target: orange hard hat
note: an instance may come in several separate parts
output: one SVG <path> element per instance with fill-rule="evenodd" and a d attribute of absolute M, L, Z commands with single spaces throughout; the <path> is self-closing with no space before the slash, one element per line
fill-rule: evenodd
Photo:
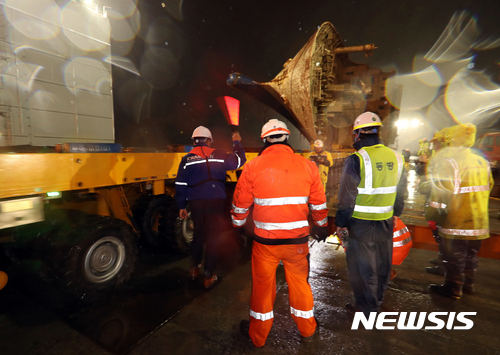
<path fill-rule="evenodd" d="M 8 279 L 8 277 L 6 273 L 2 271 L 0 271 L 0 290 L 4 288 L 6 286 Z"/>

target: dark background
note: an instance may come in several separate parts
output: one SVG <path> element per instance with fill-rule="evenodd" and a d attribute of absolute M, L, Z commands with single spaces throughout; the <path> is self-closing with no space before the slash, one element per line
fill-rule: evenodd
<path fill-rule="evenodd" d="M 319 0 L 315 1 L 253 0 L 172 0 L 137 0 L 136 5 L 140 14 L 140 30 L 132 43 L 113 41 L 112 46 L 113 53 L 130 59 L 140 71 L 140 77 L 114 66 L 113 75 L 116 142 L 129 146 L 165 148 L 168 144 L 190 144 L 192 129 L 204 124 L 212 130 L 217 148 L 230 147 L 230 130 L 216 101 L 217 96 L 229 95 L 241 100 L 240 128 L 245 146 L 260 146 L 260 128 L 269 118 L 278 117 L 272 110 L 226 85 L 226 77 L 233 72 L 239 72 L 259 82 L 270 81 L 281 71 L 283 63 L 297 53 L 321 24 L 328 21 L 334 25 L 346 46 L 374 43 L 378 48 L 371 57 L 365 58 L 363 54 L 351 54 L 350 59 L 386 70 L 395 70 L 400 74 L 411 72 L 414 58 L 425 54 L 438 39 L 455 12 L 467 10 L 476 18 L 483 38 L 500 38 L 500 27 L 498 17 L 500 13 L 500 1 L 483 0 L 475 1 L 464 0 L 376 1 L 357 0 L 353 1 Z M 500 49 L 495 49 L 476 53 L 474 70 L 484 71 L 493 80 L 500 80 Z M 103 0 L 102 5 L 114 6 L 113 0 Z"/>

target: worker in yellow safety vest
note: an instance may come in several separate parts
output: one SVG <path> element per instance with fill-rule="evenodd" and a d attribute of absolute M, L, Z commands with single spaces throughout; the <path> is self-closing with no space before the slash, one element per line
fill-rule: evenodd
<path fill-rule="evenodd" d="M 379 312 L 385 292 L 389 282 L 391 270 L 393 246 L 393 216 L 400 216 L 403 210 L 406 187 L 406 169 L 404 169 L 403 156 L 382 144 L 379 137 L 379 131 L 382 123 L 377 114 L 366 112 L 355 119 L 353 130 L 356 152 L 346 159 L 341 178 L 338 196 L 338 208 L 335 218 L 336 230 L 345 247 L 349 279 L 355 298 L 356 305 L 346 304 L 346 311 L 352 315 L 360 310 L 368 317 L 370 312 Z"/>
<path fill-rule="evenodd" d="M 446 140 L 450 146 L 437 153 L 432 162 L 434 167 L 429 178 L 431 182 L 431 191 L 429 200 L 425 210 L 426 220 L 436 223 L 437 237 L 441 239 L 444 265 L 446 273 L 444 285 L 430 285 L 430 290 L 440 295 L 456 299 L 460 299 L 463 293 L 472 294 L 474 290 L 474 284 L 478 262 L 478 253 L 480 249 L 482 240 L 489 238 L 489 195 L 494 183 L 489 164 L 484 158 L 474 153 L 470 148 L 475 143 L 476 127 L 472 124 L 464 124 L 450 127 L 446 132 Z"/>
<path fill-rule="evenodd" d="M 324 190 L 326 191 L 326 184 L 327 184 L 329 168 L 332 164 L 333 160 L 331 154 L 323 149 L 325 144 L 319 139 L 314 142 L 314 151 L 310 152 L 307 156 L 307 158 L 315 163 L 319 170 L 320 176 L 323 186 Z"/>

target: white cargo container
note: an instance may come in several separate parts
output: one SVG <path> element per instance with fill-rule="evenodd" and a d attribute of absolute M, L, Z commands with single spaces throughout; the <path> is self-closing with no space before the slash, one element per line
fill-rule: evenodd
<path fill-rule="evenodd" d="M 111 65 L 106 59 L 111 57 L 109 20 L 99 13 L 87 8 L 82 9 L 82 4 L 69 1 L 61 8 L 52 0 L 4 0 L 0 2 L 2 9 L 0 13 L 0 146 L 16 146 L 20 145 L 43 146 L 54 146 L 58 143 L 75 142 L 114 143 L 114 128 Z"/>

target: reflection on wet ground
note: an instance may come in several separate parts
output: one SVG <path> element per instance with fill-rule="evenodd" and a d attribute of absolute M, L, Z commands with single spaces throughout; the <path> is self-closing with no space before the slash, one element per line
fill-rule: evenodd
<path fill-rule="evenodd" d="M 191 265 L 188 257 L 144 246 L 139 251 L 136 269 L 131 279 L 122 290 L 96 304 L 84 304 L 63 294 L 56 288 L 38 278 L 36 265 L 12 266 L 9 271 L 11 279 L 9 286 L 12 290 L 10 294 L 8 288 L 0 294 L 0 316 L 11 317 L 11 311 L 15 319 L 20 312 L 24 315 L 26 302 L 36 309 L 34 302 L 43 306 L 49 312 L 39 310 L 33 313 L 35 320 L 39 315 L 42 324 L 47 320 L 59 317 L 70 326 L 113 353 L 122 354 L 127 352 L 146 337 L 177 314 L 190 303 L 207 292 L 203 287 L 201 278 L 194 282 L 188 280 L 188 270 Z M 249 259 L 250 247 L 238 231 L 232 229 L 225 231 L 221 237 L 221 246 L 217 273 L 220 282 L 241 265 Z M 28 296 L 32 301 L 21 295 L 24 302 L 20 303 L 16 301 L 21 293 Z M 9 353 L 0 351 L 3 355 Z"/>
<path fill-rule="evenodd" d="M 190 265 L 188 257 L 145 247 L 140 249 L 135 273 L 124 289 L 98 304 L 91 306 L 72 301 L 43 281 L 21 271 L 13 264 L 9 271 L 10 283 L 0 293 L 0 355 L 19 354 L 84 354 L 103 355 L 128 353 L 134 355 L 171 353 L 176 354 L 419 354 L 464 354 L 473 353 L 490 354 L 499 353 L 500 342 L 496 333 L 500 323 L 499 260 L 480 258 L 475 296 L 465 295 L 459 302 L 431 294 L 428 287 L 432 283 L 442 283 L 444 278 L 424 272 L 437 253 L 413 248 L 403 264 L 395 267 L 398 274 L 391 282 L 384 301 L 383 311 L 408 312 L 477 312 L 473 329 L 465 331 L 441 330 L 351 330 L 351 320 L 343 308 L 345 304 L 353 301 L 343 250 L 329 244 L 315 243 L 311 250 L 310 282 L 315 299 L 315 315 L 320 325 L 312 343 L 302 343 L 290 313 L 287 287 L 282 266 L 278 267 L 274 325 L 264 348 L 257 349 L 238 333 L 238 325 L 241 319 L 248 319 L 251 288 L 251 264 L 249 260 L 250 247 L 244 247 L 240 234 L 224 233 L 219 264 L 220 283 L 208 291 L 203 290 L 200 282 L 187 282 L 187 271 Z M 418 183 L 416 175 L 410 174 L 409 187 L 414 192 L 408 194 L 406 216 L 423 225 L 423 196 L 415 190 Z M 493 199 L 490 211 L 492 225 L 498 224 L 496 217 L 500 203 Z"/>

